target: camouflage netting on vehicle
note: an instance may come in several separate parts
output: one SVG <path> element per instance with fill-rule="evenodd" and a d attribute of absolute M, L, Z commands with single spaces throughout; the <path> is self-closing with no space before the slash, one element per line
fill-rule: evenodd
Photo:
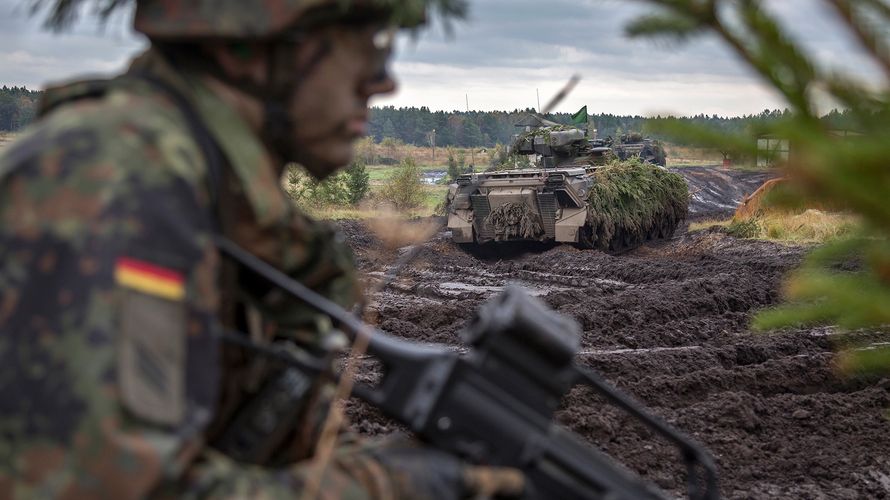
<path fill-rule="evenodd" d="M 687 185 L 683 177 L 647 163 L 634 159 L 622 162 L 616 162 L 597 170 L 594 183 L 588 196 L 588 221 L 590 229 L 588 245 L 602 250 L 619 250 L 636 246 L 649 239 L 671 236 L 678 223 L 687 216 L 689 194 Z"/>
<path fill-rule="evenodd" d="M 535 138 L 543 138 L 544 143 L 548 145 L 552 143 L 551 134 L 554 132 L 560 132 L 577 129 L 577 127 L 568 125 L 556 125 L 554 126 L 537 128 L 524 132 L 518 136 L 511 147 L 510 152 L 512 154 L 518 154 L 518 146 L 525 141 L 530 141 L 534 142 Z"/>
<path fill-rule="evenodd" d="M 494 209 L 484 221 L 494 229 L 496 241 L 504 241 L 516 238 L 529 239 L 537 239 L 543 232 L 543 227 L 539 216 L 535 213 L 524 203 L 508 202 Z"/>

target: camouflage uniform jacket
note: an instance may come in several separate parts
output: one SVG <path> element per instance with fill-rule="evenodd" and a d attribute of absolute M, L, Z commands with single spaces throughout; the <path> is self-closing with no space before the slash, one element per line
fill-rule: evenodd
<path fill-rule="evenodd" d="M 218 146 L 225 167 L 216 194 L 209 179 L 207 160 L 181 107 L 161 88 L 142 78 L 117 78 L 96 94 L 86 82 L 46 92 L 43 117 L 0 157 L 0 498 L 130 498 L 161 495 L 293 497 L 305 480 L 306 467 L 296 463 L 311 454 L 315 426 L 326 406 L 314 405 L 282 439 L 283 447 L 254 466 L 245 465 L 205 445 L 230 422 L 245 398 L 268 380 L 269 367 L 235 349 L 223 348 L 211 332 L 220 325 L 247 331 L 256 339 L 291 338 L 308 350 L 324 341 L 322 321 L 293 301 L 269 289 L 222 260 L 209 238 L 218 222 L 230 238 L 315 290 L 345 305 L 354 299 L 352 257 L 333 231 L 297 212 L 284 192 L 269 153 L 236 112 L 221 101 L 195 76 L 175 70 L 153 48 L 134 62 L 128 75 L 149 74 L 185 97 Z M 365 498 L 380 494 L 367 485 L 380 481 L 379 466 L 349 453 L 334 462 L 324 480 L 325 497 Z M 313 401 L 324 400 L 330 386 L 322 384 L 312 390 Z"/>

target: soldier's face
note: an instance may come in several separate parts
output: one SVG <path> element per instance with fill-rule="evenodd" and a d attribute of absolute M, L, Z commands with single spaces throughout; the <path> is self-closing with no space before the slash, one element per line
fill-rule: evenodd
<path fill-rule="evenodd" d="M 392 32 L 375 27 L 360 28 L 330 27 L 316 34 L 299 51 L 299 67 L 310 67 L 291 100 L 291 116 L 295 122 L 294 139 L 299 161 L 316 177 L 323 178 L 353 160 L 353 141 L 367 134 L 368 100 L 374 95 L 392 92 L 396 84 L 386 71 Z M 313 60 L 319 53 L 323 54 L 320 59 Z"/>

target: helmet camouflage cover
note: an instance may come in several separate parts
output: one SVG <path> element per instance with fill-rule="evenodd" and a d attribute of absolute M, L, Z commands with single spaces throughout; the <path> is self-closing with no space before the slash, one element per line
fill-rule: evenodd
<path fill-rule="evenodd" d="M 106 18 L 119 7 L 135 1 L 136 5 L 134 28 L 151 38 L 160 39 L 216 38 L 231 39 L 273 38 L 298 24 L 308 14 L 321 10 L 345 16 L 367 15 L 382 18 L 396 26 L 411 28 L 425 23 L 427 10 L 435 10 L 443 19 L 464 17 L 466 10 L 466 0 L 94 0 L 101 17 Z M 52 4 L 45 21 L 47 26 L 57 30 L 63 29 L 75 19 L 84 0 L 57 0 L 50 2 L 31 0 L 35 8 L 48 3 Z"/>
<path fill-rule="evenodd" d="M 273 37 L 298 23 L 309 12 L 320 10 L 341 11 L 344 15 L 360 11 L 391 17 L 391 21 L 405 27 L 413 27 L 423 23 L 428 0 L 199 0 L 183 1 L 155 0 L 137 0 L 137 9 L 134 20 L 134 28 L 152 38 L 224 38 L 233 39 Z"/>

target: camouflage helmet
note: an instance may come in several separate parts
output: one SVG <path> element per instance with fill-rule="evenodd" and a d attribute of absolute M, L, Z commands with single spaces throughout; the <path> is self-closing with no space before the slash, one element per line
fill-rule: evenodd
<path fill-rule="evenodd" d="M 330 14 L 354 17 L 358 15 L 372 16 L 386 20 L 396 26 L 412 28 L 425 22 L 427 8 L 436 8 L 445 17 L 461 17 L 465 9 L 464 0 L 138 0 L 134 20 L 134 29 L 153 39 L 229 39 L 274 38 L 304 21 L 306 17 L 319 12 Z"/>

